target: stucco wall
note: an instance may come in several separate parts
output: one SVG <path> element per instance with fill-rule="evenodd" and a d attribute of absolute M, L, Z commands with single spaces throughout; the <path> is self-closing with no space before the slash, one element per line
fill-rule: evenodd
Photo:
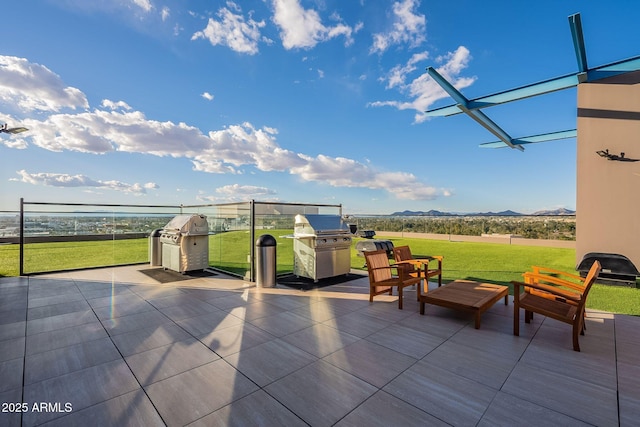
<path fill-rule="evenodd" d="M 610 153 L 618 155 L 623 151 L 627 158 L 640 159 L 640 71 L 593 82 L 578 85 L 577 142 L 576 263 L 588 252 L 618 253 L 629 257 L 636 267 L 640 269 L 640 162 L 611 161 L 599 156 L 596 151 L 608 149 Z"/>

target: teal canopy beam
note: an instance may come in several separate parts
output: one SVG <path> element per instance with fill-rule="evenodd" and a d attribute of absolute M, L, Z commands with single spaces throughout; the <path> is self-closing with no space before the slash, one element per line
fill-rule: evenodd
<path fill-rule="evenodd" d="M 467 101 L 466 109 L 480 109 L 536 96 L 577 86 L 580 82 L 592 82 L 617 75 L 640 70 L 640 56 L 636 56 L 631 58 L 600 66 L 587 70 L 586 74 L 582 73 L 568 75 L 540 82 L 514 89 L 470 100 Z M 463 112 L 461 108 L 456 104 L 425 111 L 425 115 L 431 117 L 449 116 L 458 114 Z"/>
<path fill-rule="evenodd" d="M 597 67 L 587 71 L 587 77 L 586 81 L 593 82 L 602 79 L 626 73 L 640 70 L 640 56 L 636 56 L 631 58 Z"/>
<path fill-rule="evenodd" d="M 586 73 L 588 70 L 586 52 L 583 34 L 580 14 L 577 13 L 568 17 L 577 61 L 578 63 L 578 73 Z"/>
<path fill-rule="evenodd" d="M 434 67 L 428 67 L 427 72 L 432 79 L 437 83 L 459 104 L 456 106 L 468 115 L 490 132 L 500 139 L 503 143 L 512 148 L 515 148 L 524 151 L 523 147 L 512 144 L 512 138 L 502 129 L 479 109 L 472 109 L 468 108 L 469 100 L 460 92 L 437 72 Z"/>
<path fill-rule="evenodd" d="M 514 89 L 490 95 L 467 101 L 467 109 L 480 109 L 519 100 L 535 96 L 565 89 L 576 86 L 579 82 L 578 77 L 574 74 L 573 74 L 540 82 Z M 437 116 L 450 116 L 463 112 L 457 104 L 426 111 L 426 116 L 434 117 Z"/>
<path fill-rule="evenodd" d="M 545 142 L 564 139 L 575 138 L 577 134 L 576 128 L 571 130 L 568 130 L 536 135 L 513 139 L 511 143 L 517 146 L 527 144 Z M 496 141 L 492 142 L 480 144 L 480 148 L 503 148 L 508 146 L 502 141 Z"/>

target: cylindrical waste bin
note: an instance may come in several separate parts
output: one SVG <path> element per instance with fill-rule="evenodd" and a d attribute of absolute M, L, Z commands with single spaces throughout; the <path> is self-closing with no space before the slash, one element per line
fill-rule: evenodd
<path fill-rule="evenodd" d="M 151 232 L 149 236 L 149 261 L 151 266 L 158 266 L 162 265 L 162 245 L 160 239 L 162 229 L 156 229 Z"/>
<path fill-rule="evenodd" d="M 256 240 L 256 283 L 257 287 L 276 287 L 276 241 L 274 237 L 268 234 L 264 234 Z"/>

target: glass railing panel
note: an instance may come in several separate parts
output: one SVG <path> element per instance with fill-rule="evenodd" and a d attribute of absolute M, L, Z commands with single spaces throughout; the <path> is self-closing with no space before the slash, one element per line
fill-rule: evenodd
<path fill-rule="evenodd" d="M 247 202 L 239 203 L 190 207 L 185 207 L 185 213 L 193 211 L 207 216 L 209 227 L 209 264 L 213 268 L 245 278 L 250 279 L 251 234 L 250 230 L 251 204 Z"/>
<path fill-rule="evenodd" d="M 149 234 L 155 229 L 163 227 L 173 216 L 180 212 L 180 208 L 127 206 L 110 207 L 99 205 L 25 204 L 24 223 L 23 274 L 54 271 L 145 263 L 149 262 L 150 244 Z"/>
<path fill-rule="evenodd" d="M 99 204 L 23 202 L 24 244 L 22 248 L 23 257 L 22 272 L 27 274 L 100 267 L 149 263 L 152 255 L 157 260 L 158 249 L 162 249 L 159 238 L 153 239 L 151 233 L 162 228 L 178 214 L 206 214 L 209 226 L 209 265 L 214 268 L 234 274 L 247 279 L 251 278 L 252 254 L 255 250 L 255 241 L 261 234 L 270 233 L 277 239 L 277 273 L 282 274 L 293 271 L 293 243 L 290 237 L 293 233 L 295 214 L 341 214 L 341 206 L 250 202 L 185 206 L 104 205 Z M 0 212 L 0 275 L 19 275 L 20 212 Z M 252 205 L 255 209 L 252 216 Z"/>

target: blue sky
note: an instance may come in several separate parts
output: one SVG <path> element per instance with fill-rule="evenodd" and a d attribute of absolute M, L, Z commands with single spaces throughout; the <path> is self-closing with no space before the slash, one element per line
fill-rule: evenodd
<path fill-rule="evenodd" d="M 20 196 L 29 201 L 139 204 L 180 204 L 223 203 L 247 200 L 343 204 L 345 214 L 388 213 L 405 209 L 468 212 L 514 210 L 525 213 L 561 207 L 575 209 L 575 139 L 527 145 L 526 151 L 478 148 L 480 144 L 496 138 L 465 115 L 427 119 L 424 110 L 454 103 L 425 73 L 426 66 L 434 66 L 469 99 L 575 72 L 577 67 L 567 16 L 580 11 L 590 68 L 640 54 L 640 32 L 637 27 L 640 5 L 636 0 L 599 1 L 544 0 L 533 2 L 485 0 L 432 1 L 328 0 L 188 1 L 174 0 L 15 0 L 3 3 L 0 31 L 0 122 L 31 129 L 19 135 L 0 134 L 0 210 L 17 210 Z M 514 138 L 576 127 L 576 88 L 483 110 Z"/>

